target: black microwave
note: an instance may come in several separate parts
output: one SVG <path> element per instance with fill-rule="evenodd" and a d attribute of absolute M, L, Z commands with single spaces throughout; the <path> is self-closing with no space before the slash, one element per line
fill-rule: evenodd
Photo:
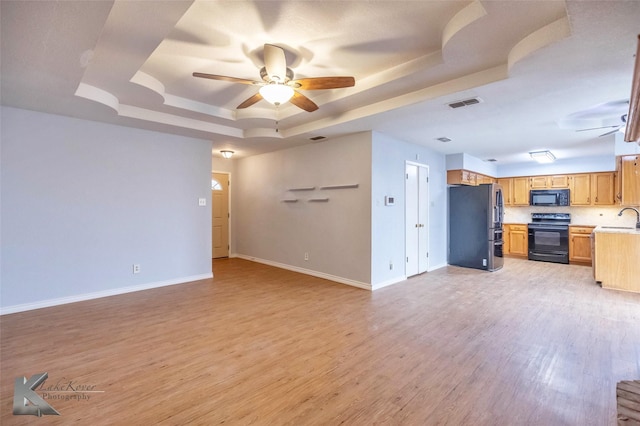
<path fill-rule="evenodd" d="M 544 190 L 530 190 L 530 197 L 529 204 L 532 206 L 569 206 L 570 199 L 569 196 L 569 189 L 546 189 Z"/>

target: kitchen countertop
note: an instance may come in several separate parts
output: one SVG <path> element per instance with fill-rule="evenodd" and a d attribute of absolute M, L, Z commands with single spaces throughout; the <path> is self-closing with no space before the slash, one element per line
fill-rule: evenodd
<path fill-rule="evenodd" d="M 640 235 L 640 229 L 632 227 L 626 227 L 608 226 L 599 226 L 595 228 L 593 232 L 600 233 L 608 233 L 625 234 Z"/>

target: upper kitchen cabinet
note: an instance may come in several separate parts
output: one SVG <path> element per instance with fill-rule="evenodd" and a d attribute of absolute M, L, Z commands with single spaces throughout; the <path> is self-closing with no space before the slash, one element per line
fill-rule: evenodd
<path fill-rule="evenodd" d="M 464 169 L 448 170 L 447 173 L 447 184 L 452 185 L 475 185 L 495 183 L 498 180 L 490 176 L 485 175 Z"/>
<path fill-rule="evenodd" d="M 592 205 L 615 205 L 615 172 L 604 172 L 602 173 L 595 173 L 591 174 L 591 197 Z"/>
<path fill-rule="evenodd" d="M 622 206 L 640 206 L 640 155 L 627 155 L 619 157 L 618 170 L 619 168 L 619 180 L 617 196 Z"/>
<path fill-rule="evenodd" d="M 548 176 L 548 188 L 553 189 L 562 189 L 569 188 L 569 176 L 567 175 L 556 175 L 552 176 Z"/>
<path fill-rule="evenodd" d="M 533 189 L 546 189 L 547 187 L 547 176 L 534 176 L 530 178 L 530 188 Z"/>
<path fill-rule="evenodd" d="M 497 183 L 502 186 L 504 205 L 511 206 L 513 201 L 513 178 L 498 178 Z"/>
<path fill-rule="evenodd" d="M 525 177 L 517 177 L 512 179 L 512 201 L 511 205 L 516 206 L 529 206 L 529 178 Z"/>
<path fill-rule="evenodd" d="M 585 174 L 575 174 L 570 176 L 570 203 L 572 206 L 591 205 L 591 175 L 587 173 Z"/>
<path fill-rule="evenodd" d="M 551 176 L 534 176 L 530 178 L 530 189 L 560 189 L 569 188 L 569 177 L 566 175 L 553 175 Z"/>
<path fill-rule="evenodd" d="M 451 170 L 447 171 L 447 184 L 454 185 L 477 185 L 477 174 L 473 172 L 466 170 L 461 169 L 459 170 Z"/>

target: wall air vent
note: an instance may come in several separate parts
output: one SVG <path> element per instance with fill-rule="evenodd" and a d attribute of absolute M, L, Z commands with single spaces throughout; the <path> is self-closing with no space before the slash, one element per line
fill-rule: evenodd
<path fill-rule="evenodd" d="M 469 99 L 458 101 L 453 102 L 448 104 L 449 107 L 453 109 L 459 108 L 471 105 L 477 104 L 482 102 L 483 101 L 479 98 L 469 98 Z"/>
<path fill-rule="evenodd" d="M 316 141 L 321 140 L 327 138 L 323 136 L 314 136 L 316 137 L 311 137 L 310 140 L 312 141 Z"/>

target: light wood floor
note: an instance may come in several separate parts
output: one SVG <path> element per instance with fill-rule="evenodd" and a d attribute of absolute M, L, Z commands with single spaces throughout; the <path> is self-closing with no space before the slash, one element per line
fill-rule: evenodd
<path fill-rule="evenodd" d="M 455 267 L 444 268 L 371 293 L 331 282 L 238 259 L 214 261 L 214 279 L 5 316 L 1 317 L 1 424 L 28 424 L 313 425 L 616 425 L 616 381 L 640 379 L 640 295 L 603 290 L 593 283 L 589 267 L 506 259 L 505 269 L 491 273 Z M 62 415 L 39 418 L 11 415 L 14 378 L 48 371 L 47 386 L 68 383 L 90 385 L 103 392 L 87 394 L 89 400 L 46 399 Z"/>

